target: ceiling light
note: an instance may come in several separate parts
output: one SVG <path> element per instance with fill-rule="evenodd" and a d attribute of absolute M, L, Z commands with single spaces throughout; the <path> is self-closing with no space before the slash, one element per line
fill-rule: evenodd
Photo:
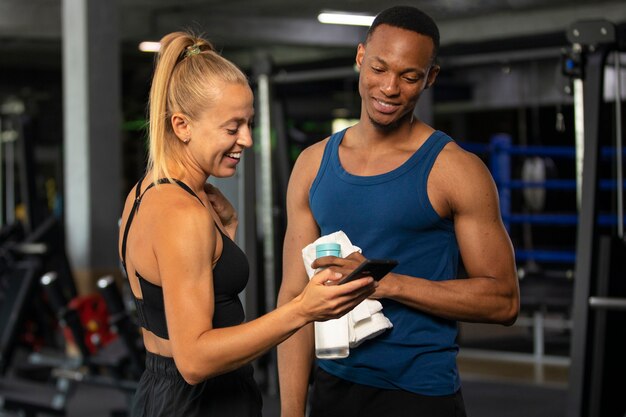
<path fill-rule="evenodd" d="M 160 43 L 158 42 L 148 41 L 144 41 L 139 44 L 139 50 L 143 52 L 158 52 L 160 48 Z"/>
<path fill-rule="evenodd" d="M 353 25 L 362 26 L 370 26 L 374 20 L 375 16 L 371 16 L 362 14 L 354 14 L 342 12 L 323 12 L 318 15 L 318 21 L 322 23 L 331 24 Z"/>

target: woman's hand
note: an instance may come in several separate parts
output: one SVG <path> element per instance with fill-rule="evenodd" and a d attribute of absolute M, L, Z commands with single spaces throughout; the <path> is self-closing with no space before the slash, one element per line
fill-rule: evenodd
<path fill-rule="evenodd" d="M 308 321 L 324 321 L 340 317 L 352 310 L 354 307 L 374 293 L 378 283 L 370 277 L 361 278 L 341 285 L 336 285 L 339 280 L 345 275 L 335 271 L 331 268 L 327 268 L 313 276 L 301 294 L 297 297 L 301 303 L 303 313 Z"/>
<path fill-rule="evenodd" d="M 234 240 L 236 231 L 238 224 L 238 216 L 236 211 L 232 205 L 221 192 L 218 188 L 209 183 L 205 183 L 204 189 L 212 206 L 230 237 L 230 238 Z"/>

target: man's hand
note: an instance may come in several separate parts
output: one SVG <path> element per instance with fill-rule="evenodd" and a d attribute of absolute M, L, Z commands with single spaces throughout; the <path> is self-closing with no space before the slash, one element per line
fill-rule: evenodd
<path fill-rule="evenodd" d="M 341 273 L 343 278 L 350 273 L 362 263 L 366 259 L 360 252 L 354 252 L 344 258 L 331 256 L 319 257 L 311 265 L 312 269 L 332 267 L 333 271 Z"/>

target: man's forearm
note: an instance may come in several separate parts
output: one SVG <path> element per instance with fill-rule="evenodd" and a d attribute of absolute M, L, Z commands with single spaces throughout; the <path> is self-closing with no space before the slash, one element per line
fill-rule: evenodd
<path fill-rule="evenodd" d="M 313 326 L 310 324 L 300 330 L 291 337 L 278 346 L 278 367 L 280 388 L 281 408 L 281 413 L 282 417 L 303 417 L 306 409 L 309 380 L 313 359 Z"/>

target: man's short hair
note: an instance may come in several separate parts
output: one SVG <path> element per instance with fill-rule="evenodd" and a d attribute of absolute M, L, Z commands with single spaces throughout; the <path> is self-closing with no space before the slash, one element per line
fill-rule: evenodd
<path fill-rule="evenodd" d="M 432 59 L 435 61 L 439 48 L 440 39 L 438 26 L 431 17 L 422 11 L 412 6 L 395 6 L 384 10 L 378 14 L 367 32 L 366 40 L 368 40 L 378 26 L 385 24 L 390 26 L 412 31 L 431 38 L 434 46 Z"/>

